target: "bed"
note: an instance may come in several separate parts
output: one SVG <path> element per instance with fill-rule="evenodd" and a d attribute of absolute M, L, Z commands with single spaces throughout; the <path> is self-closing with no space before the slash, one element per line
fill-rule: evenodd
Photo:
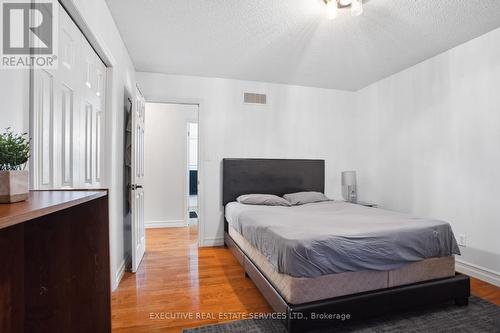
<path fill-rule="evenodd" d="M 318 326 L 338 324 L 329 320 L 307 320 L 314 314 L 349 314 L 352 319 L 360 319 L 417 306 L 449 301 L 454 301 L 459 305 L 466 305 L 470 294 L 469 277 L 454 272 L 454 254 L 459 252 L 449 224 L 438 221 L 420 219 L 402 214 L 340 202 L 326 202 L 294 207 L 254 207 L 235 203 L 237 197 L 242 194 L 257 193 L 281 195 L 288 193 L 307 191 L 324 192 L 324 160 L 223 159 L 223 203 L 225 210 L 225 244 L 232 252 L 269 303 L 276 312 L 285 314 L 284 322 L 289 332 L 303 331 Z M 334 225 L 333 230 L 321 230 L 324 225 Z M 438 247 L 429 246 L 438 243 Z"/>

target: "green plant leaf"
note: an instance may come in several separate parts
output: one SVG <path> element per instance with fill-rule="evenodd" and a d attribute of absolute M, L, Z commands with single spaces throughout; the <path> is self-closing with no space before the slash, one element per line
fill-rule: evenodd
<path fill-rule="evenodd" d="M 18 134 L 13 132 L 9 127 L 4 132 L 0 134 L 0 170 L 21 170 L 24 168 L 30 157 L 30 152 L 31 140 L 27 133 Z"/>

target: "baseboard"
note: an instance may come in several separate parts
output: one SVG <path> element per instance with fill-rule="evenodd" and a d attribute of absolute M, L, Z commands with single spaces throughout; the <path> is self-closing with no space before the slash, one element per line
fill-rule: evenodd
<path fill-rule="evenodd" d="M 122 261 L 117 271 L 116 271 L 114 279 L 112 285 L 112 291 L 116 290 L 116 288 L 118 288 L 120 282 L 123 277 L 124 274 L 127 266 L 131 259 L 129 258 L 131 257 L 128 257 L 123 260 Z"/>
<path fill-rule="evenodd" d="M 222 237 L 216 237 L 214 238 L 204 238 L 203 241 L 202 247 L 212 247 L 223 246 L 224 244 L 224 238 Z"/>
<path fill-rule="evenodd" d="M 151 228 L 162 228 L 183 227 L 187 227 L 188 223 L 184 220 L 172 220 L 168 221 L 145 221 L 145 227 L 146 229 Z"/>
<path fill-rule="evenodd" d="M 480 266 L 469 263 L 456 259 L 456 263 L 455 266 L 457 271 L 464 274 L 474 277 L 478 279 L 500 287 L 500 273 Z"/>

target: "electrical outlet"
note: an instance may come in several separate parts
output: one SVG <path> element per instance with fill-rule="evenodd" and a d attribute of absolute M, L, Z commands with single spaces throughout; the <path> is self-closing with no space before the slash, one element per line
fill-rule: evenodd
<path fill-rule="evenodd" d="M 458 241 L 458 245 L 464 247 L 466 247 L 466 235 L 464 234 L 460 234 L 458 238 L 459 238 Z"/>

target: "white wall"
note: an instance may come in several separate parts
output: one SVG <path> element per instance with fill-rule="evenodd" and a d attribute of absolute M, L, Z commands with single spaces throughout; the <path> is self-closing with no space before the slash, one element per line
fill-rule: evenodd
<path fill-rule="evenodd" d="M 188 143 L 187 130 L 189 122 L 196 122 L 198 117 L 198 106 L 192 105 L 146 103 L 145 130 L 145 225 L 150 228 L 159 227 L 170 227 L 187 226 L 187 196 L 188 190 L 187 186 L 188 168 Z"/>
<path fill-rule="evenodd" d="M 326 180 L 327 194 L 340 198 L 339 171 L 353 168 L 349 160 L 345 158 L 350 150 L 349 126 L 352 122 L 352 111 L 354 107 L 354 94 L 349 92 L 294 86 L 222 79 L 143 73 L 137 73 L 137 78 L 147 101 L 200 102 L 199 133 L 200 141 L 199 172 L 201 199 L 200 208 L 203 221 L 200 226 L 203 246 L 218 245 L 223 244 L 223 222 L 221 198 L 221 162 L 223 158 L 239 157 L 286 158 L 325 158 L 327 165 Z M 243 105 L 243 92 L 267 93 L 269 105 L 264 106 Z"/>
<path fill-rule="evenodd" d="M 359 188 L 361 199 L 373 200 L 387 208 L 449 221 L 457 237 L 462 234 L 467 237 L 467 248 L 462 248 L 463 256 L 457 260 L 479 267 L 479 271 L 493 282 L 500 283 L 500 180 L 500 28 L 431 59 L 370 86 L 357 93 L 356 126 L 355 138 L 358 143 L 356 167 L 360 176 Z M 461 265 L 463 270 L 475 269 L 467 264 Z"/>

